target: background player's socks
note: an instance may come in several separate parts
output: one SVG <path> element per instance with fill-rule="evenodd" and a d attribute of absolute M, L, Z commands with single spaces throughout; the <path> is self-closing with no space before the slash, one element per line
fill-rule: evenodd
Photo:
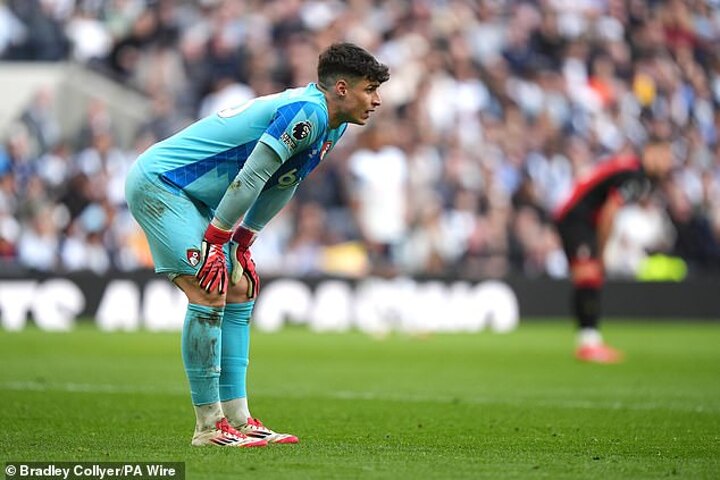
<path fill-rule="evenodd" d="M 592 287 L 576 287 L 573 292 L 573 301 L 572 308 L 581 329 L 593 329 L 597 330 L 600 313 L 600 289 Z"/>
<path fill-rule="evenodd" d="M 623 353 L 605 344 L 600 333 L 597 329 L 587 328 L 583 328 L 578 333 L 578 346 L 575 352 L 575 357 L 579 360 L 585 362 L 607 364 L 617 363 L 623 361 Z"/>
<path fill-rule="evenodd" d="M 254 305 L 254 301 L 244 303 L 226 304 L 222 329 L 222 339 L 221 372 L 219 384 L 220 399 L 223 403 L 223 409 L 231 423 L 240 422 L 245 422 L 250 415 L 247 403 L 246 378 L 249 361 L 250 319 Z"/>
<path fill-rule="evenodd" d="M 223 318 L 223 308 L 189 304 L 187 310 L 182 335 L 182 358 L 190 387 L 193 405 L 205 405 L 219 402 L 220 353 L 221 345 L 221 326 Z"/>
<path fill-rule="evenodd" d="M 597 329 L 591 328 L 583 328 L 579 330 L 577 337 L 577 342 L 578 346 L 598 346 L 603 344 L 602 334 Z"/>

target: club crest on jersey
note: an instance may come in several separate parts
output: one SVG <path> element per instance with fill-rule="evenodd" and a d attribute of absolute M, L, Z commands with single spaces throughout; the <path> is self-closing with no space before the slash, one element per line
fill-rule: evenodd
<path fill-rule="evenodd" d="M 331 147 L 333 142 L 331 141 L 325 141 L 320 151 L 320 155 L 319 156 L 320 160 L 322 160 L 326 154 L 327 154 Z"/>
<path fill-rule="evenodd" d="M 196 266 L 200 263 L 200 257 L 201 255 L 199 250 L 195 249 L 188 249 L 186 252 L 186 257 L 191 266 L 195 267 Z"/>
<path fill-rule="evenodd" d="M 311 128 L 311 123 L 307 121 L 303 121 L 295 124 L 292 128 L 292 135 L 295 139 L 300 140 L 304 139 L 310 134 Z"/>

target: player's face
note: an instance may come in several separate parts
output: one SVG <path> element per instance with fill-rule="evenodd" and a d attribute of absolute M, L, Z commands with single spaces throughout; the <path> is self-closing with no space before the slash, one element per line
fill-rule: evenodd
<path fill-rule="evenodd" d="M 366 79 L 360 79 L 355 82 L 350 84 L 345 97 L 344 108 L 347 122 L 361 125 L 365 125 L 370 116 L 382 103 L 378 90 L 380 84 Z"/>
<path fill-rule="evenodd" d="M 657 143 L 646 146 L 643 153 L 643 165 L 648 175 L 658 180 L 661 180 L 667 177 L 673 166 L 673 153 L 671 143 Z"/>

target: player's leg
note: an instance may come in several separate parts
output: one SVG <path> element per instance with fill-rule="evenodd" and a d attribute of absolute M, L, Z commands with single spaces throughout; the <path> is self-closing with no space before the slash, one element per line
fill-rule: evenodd
<path fill-rule="evenodd" d="M 577 348 L 575 354 L 579 360 L 600 363 L 615 363 L 622 359 L 620 352 L 606 345 L 600 332 L 601 304 L 601 295 L 604 282 L 604 269 L 598 250 L 595 232 L 592 226 L 580 221 L 568 220 L 560 225 L 559 230 L 565 251 L 569 261 L 572 286 L 571 308 L 577 322 L 578 329 Z"/>
<path fill-rule="evenodd" d="M 247 373 L 249 362 L 250 336 L 250 320 L 255 302 L 244 298 L 229 298 L 226 307 L 226 317 L 223 323 L 222 347 L 220 386 L 220 398 L 226 415 L 232 424 L 237 425 L 245 422 L 247 418 L 251 417 L 247 399 Z M 233 291 L 233 285 L 229 289 Z"/>
<path fill-rule="evenodd" d="M 192 441 L 193 445 L 249 446 L 266 443 L 256 441 L 234 430 L 224 418 L 219 399 L 221 328 L 225 298 L 218 293 L 209 294 L 199 287 L 194 275 L 200 263 L 199 252 L 199 243 L 210 217 L 208 212 L 180 193 L 170 192 L 137 169 L 133 169 L 127 180 L 126 196 L 131 212 L 146 234 L 153 258 L 156 272 L 167 274 L 188 297 L 188 304 L 182 334 L 182 354 L 196 416 L 195 434 Z"/>
<path fill-rule="evenodd" d="M 298 438 L 293 435 L 274 432 L 252 416 L 248 406 L 247 383 L 247 373 L 249 362 L 250 340 L 250 321 L 255 302 L 247 297 L 248 287 L 247 280 L 243 275 L 237 283 L 229 286 L 222 328 L 222 343 L 220 389 L 220 397 L 224 413 L 232 425 L 249 437 L 266 440 L 270 443 L 298 443 Z"/>
<path fill-rule="evenodd" d="M 182 357 L 191 391 L 191 395 L 196 417 L 196 424 L 192 444 L 196 446 L 208 445 L 235 446 L 260 446 L 267 443 L 256 441 L 235 430 L 226 419 L 220 403 L 219 386 L 220 381 L 222 346 L 222 325 L 224 321 L 225 297 L 216 292 L 210 293 L 199 287 L 198 280 L 194 276 L 182 275 L 173 280 L 186 293 L 189 302 L 183 327 L 182 342 Z"/>
<path fill-rule="evenodd" d="M 599 330 L 599 324 L 601 309 L 601 290 L 604 277 L 601 262 L 596 258 L 575 258 L 570 261 L 571 278 L 573 289 L 571 306 L 578 325 L 580 344 L 598 344 L 602 342 Z"/>

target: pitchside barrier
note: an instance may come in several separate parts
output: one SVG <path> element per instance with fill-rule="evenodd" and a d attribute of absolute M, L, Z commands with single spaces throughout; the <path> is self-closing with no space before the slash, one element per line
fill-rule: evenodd
<path fill-rule="evenodd" d="M 518 277 L 475 281 L 410 277 L 348 279 L 328 277 L 299 278 L 265 277 L 253 316 L 254 327 L 266 331 L 277 331 L 287 324 L 303 324 L 316 331 L 344 331 L 352 329 L 374 334 L 394 331 L 409 332 L 475 332 L 484 330 L 507 332 L 516 328 L 519 321 L 545 317 L 565 317 L 569 315 L 569 281 Z M 31 323 L 50 331 L 70 330 L 79 322 L 94 321 L 100 329 L 108 331 L 157 330 L 179 330 L 183 322 L 186 302 L 183 294 L 166 279 L 151 272 L 98 276 L 88 273 L 64 275 L 0 275 L 0 327 L 5 330 L 21 330 Z M 720 278 L 703 278 L 674 282 L 607 281 L 603 297 L 603 311 L 606 316 L 653 320 L 674 319 L 699 319 L 717 321 L 720 316 Z"/>

